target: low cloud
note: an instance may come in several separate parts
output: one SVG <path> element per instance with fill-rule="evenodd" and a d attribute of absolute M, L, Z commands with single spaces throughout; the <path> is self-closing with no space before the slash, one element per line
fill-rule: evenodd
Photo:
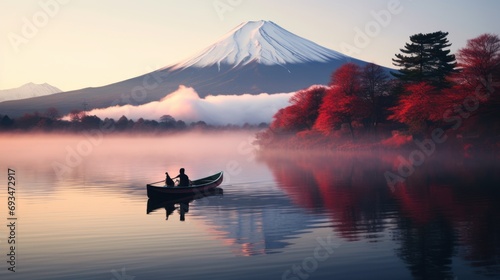
<path fill-rule="evenodd" d="M 123 115 L 130 119 L 136 120 L 140 118 L 155 120 L 159 120 L 162 115 L 170 115 L 178 120 L 182 120 L 188 123 L 195 121 L 204 121 L 209 124 L 219 125 L 232 124 L 241 125 L 245 123 L 254 124 L 258 124 L 264 121 L 268 123 L 272 120 L 272 116 L 280 109 L 289 105 L 289 100 L 293 93 L 285 93 L 271 94 L 263 93 L 256 95 L 247 94 L 241 95 L 228 95 L 208 96 L 204 98 L 200 98 L 198 94 L 193 88 L 187 87 L 181 85 L 178 90 L 166 96 L 160 100 L 137 106 L 131 105 L 117 106 L 101 109 L 95 109 L 87 113 L 89 115 L 95 115 L 102 119 L 107 118 L 119 119 Z"/>

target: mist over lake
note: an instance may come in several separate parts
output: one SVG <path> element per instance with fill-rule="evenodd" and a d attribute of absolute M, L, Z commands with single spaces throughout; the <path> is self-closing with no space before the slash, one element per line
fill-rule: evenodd
<path fill-rule="evenodd" d="M 500 279 L 500 26 L 498 22 L 499 1 L 484 1 L 479 5 L 470 1 L 293 1 L 246 1 L 224 0 L 202 1 L 83 1 L 41 0 L 33 1 L 0 1 L 0 31 L 4 40 L 0 47 L 0 250 L 0 280 L 153 280 L 158 279 L 197 280 L 202 279 L 235 280 L 411 279 L 426 280 Z"/>
<path fill-rule="evenodd" d="M 402 182 L 391 188 L 384 175 L 388 171 L 397 175 L 401 157 L 407 157 L 410 151 L 374 152 L 258 152 L 252 144 L 256 131 L 207 133 L 194 132 L 160 136 L 128 135 L 105 135 L 101 138 L 85 135 L 3 134 L 0 138 L 1 166 L 15 170 L 17 213 L 17 274 L 13 276 L 6 270 L 7 262 L 2 262 L 1 279 L 109 279 L 124 274 L 141 279 L 201 279 L 206 277 L 221 279 L 306 279 L 409 279 L 487 279 L 500 277 L 500 224 L 498 159 L 488 155 L 467 156 L 439 149 Z M 223 170 L 222 191 L 192 200 L 168 203 L 147 201 L 146 184 L 164 179 L 165 171 L 175 176 L 182 166 L 192 180 Z M 3 226 L 0 233 L 7 237 L 9 228 Z M 7 193 L 2 191 L 1 200 L 6 201 Z M 0 177 L 6 183 L 6 170 Z"/>

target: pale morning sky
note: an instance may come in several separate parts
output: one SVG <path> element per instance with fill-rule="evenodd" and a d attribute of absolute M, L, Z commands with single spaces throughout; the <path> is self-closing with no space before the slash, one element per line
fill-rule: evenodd
<path fill-rule="evenodd" d="M 500 34 L 500 21 L 498 16 L 500 1 L 496 0 L 317 0 L 163 0 L 128 1 L 120 0 L 0 0 L 0 89 L 13 88 L 29 82 L 42 83 L 46 82 L 66 91 L 86 87 L 96 87 L 134 77 L 188 58 L 218 39 L 241 22 L 252 20 L 270 20 L 291 32 L 331 49 L 349 53 L 354 57 L 386 66 L 392 66 L 391 60 L 412 34 L 425 33 L 441 30 L 448 32 L 453 52 L 465 45 L 467 40 L 484 33 Z"/>

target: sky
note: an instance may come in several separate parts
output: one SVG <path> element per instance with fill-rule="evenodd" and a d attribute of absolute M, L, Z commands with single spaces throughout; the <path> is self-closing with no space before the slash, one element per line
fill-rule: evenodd
<path fill-rule="evenodd" d="M 137 1 L 109 0 L 0 0 L 0 89 L 15 88 L 29 82 L 50 84 L 66 91 L 88 87 L 97 87 L 135 77 L 177 63 L 194 55 L 220 38 L 240 23 L 251 20 L 270 20 L 291 32 L 323 46 L 352 56 L 356 58 L 386 66 L 392 67 L 391 60 L 413 34 L 440 31 L 450 32 L 448 38 L 452 45 L 450 49 L 454 52 L 465 46 L 467 41 L 484 33 L 500 34 L 500 21 L 498 17 L 500 1 L 494 0 L 324 0 L 170 0 L 166 1 L 152 0 Z"/>

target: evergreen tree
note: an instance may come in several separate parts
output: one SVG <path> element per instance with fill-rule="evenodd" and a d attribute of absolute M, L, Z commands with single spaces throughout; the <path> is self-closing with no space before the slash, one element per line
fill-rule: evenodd
<path fill-rule="evenodd" d="M 454 56 L 447 48 L 451 46 L 447 38 L 448 32 L 437 31 L 432 33 L 423 34 L 421 33 L 410 36 L 411 43 L 406 43 L 404 48 L 400 49 L 401 53 L 394 55 L 397 57 L 392 61 L 395 66 L 400 67 L 399 72 L 392 72 L 391 74 L 396 77 L 405 82 L 427 82 L 439 89 L 451 86 L 447 80 L 447 76 L 457 71 L 456 68 L 457 64 Z"/>

